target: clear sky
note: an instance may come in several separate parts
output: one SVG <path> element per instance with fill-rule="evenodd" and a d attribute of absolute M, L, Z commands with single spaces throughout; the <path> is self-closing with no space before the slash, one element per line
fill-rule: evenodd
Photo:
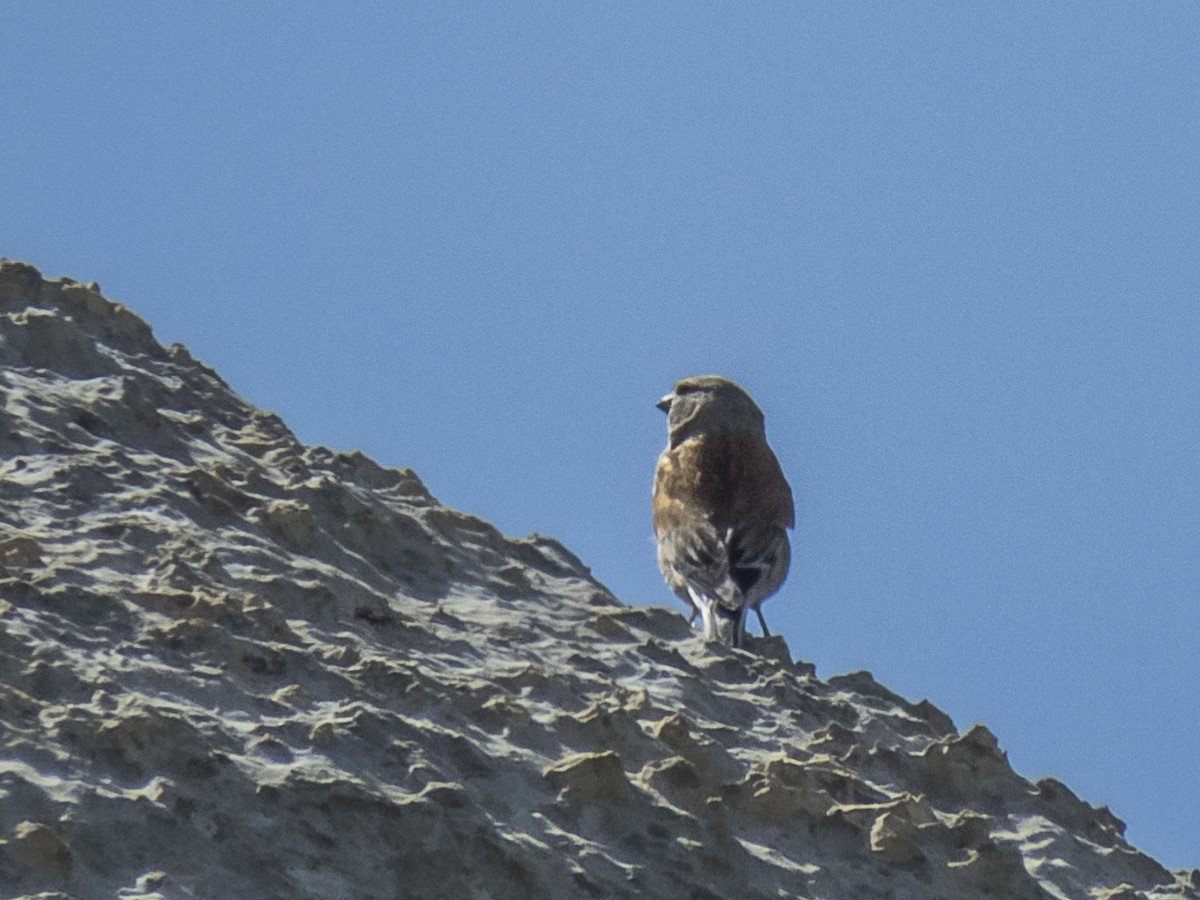
<path fill-rule="evenodd" d="M 1130 840 L 1174 868 L 1200 863 L 1200 5 L 1191 3 L 438 3 L 6 3 L 3 20 L 0 253 L 101 286 L 147 319 L 163 342 L 182 341 L 254 404 L 279 412 L 302 439 L 415 468 L 438 498 L 517 535 L 538 531 L 562 539 L 627 603 L 678 606 L 657 572 L 648 508 L 651 473 L 666 430 L 654 403 L 680 376 L 715 371 L 740 381 L 758 400 L 799 504 L 791 578 L 764 614 L 821 676 L 863 668 L 913 700 L 928 696 L 962 727 L 985 721 L 1024 776 L 1053 775 L 1128 822 Z"/>

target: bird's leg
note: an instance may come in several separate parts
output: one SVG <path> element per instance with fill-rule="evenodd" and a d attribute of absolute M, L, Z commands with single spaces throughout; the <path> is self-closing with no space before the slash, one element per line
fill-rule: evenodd
<path fill-rule="evenodd" d="M 732 646 L 739 649 L 744 647 L 746 634 L 745 622 L 747 609 L 743 606 L 738 610 L 734 626 Z"/>
<path fill-rule="evenodd" d="M 754 608 L 759 620 L 762 629 L 763 637 L 770 637 L 771 635 L 766 624 L 760 608 L 756 606 Z"/>
<path fill-rule="evenodd" d="M 707 642 L 716 639 L 716 609 L 716 599 L 701 594 L 689 587 L 689 593 L 702 618 L 704 640 Z"/>
<path fill-rule="evenodd" d="M 703 603 L 700 609 L 702 620 L 703 637 L 706 642 L 711 642 L 717 639 L 717 629 L 715 605 L 717 601 L 707 598 L 703 598 Z"/>

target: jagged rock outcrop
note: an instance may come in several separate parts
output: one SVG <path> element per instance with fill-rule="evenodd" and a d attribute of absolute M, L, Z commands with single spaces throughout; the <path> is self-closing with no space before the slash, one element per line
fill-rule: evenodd
<path fill-rule="evenodd" d="M 1121 822 L 1051 779 L 1032 784 L 1013 772 L 993 735 L 980 725 L 961 733 L 930 702 L 910 703 L 861 673 L 820 680 L 775 638 L 749 653 L 702 645 L 676 610 L 622 606 L 569 551 L 548 538 L 507 539 L 484 521 L 441 507 L 411 471 L 384 468 L 360 455 L 301 445 L 277 417 L 251 407 L 181 346 L 161 347 L 141 320 L 88 285 L 45 280 L 29 265 L 4 262 L 0 283 L 0 895 L 289 898 L 506 897 L 1200 898 L 1200 872 L 1171 873 L 1126 843 Z"/>

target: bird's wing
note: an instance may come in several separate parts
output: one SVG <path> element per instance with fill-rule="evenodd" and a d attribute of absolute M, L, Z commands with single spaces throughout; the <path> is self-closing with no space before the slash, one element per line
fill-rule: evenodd
<path fill-rule="evenodd" d="M 716 597 L 728 593 L 729 575 L 728 553 L 723 541 L 711 523 L 701 520 L 694 521 L 683 527 L 668 527 L 658 533 L 658 549 L 660 565 L 674 589 L 677 580 L 686 595 L 689 587 L 703 594 Z"/>
<path fill-rule="evenodd" d="M 737 587 L 744 604 L 755 607 L 779 588 L 786 576 L 790 563 L 790 545 L 785 528 L 777 525 L 761 524 L 753 527 L 738 529 L 730 528 L 725 542 L 728 549 L 729 577 Z"/>
<path fill-rule="evenodd" d="M 661 455 L 656 471 L 652 506 L 660 569 L 674 592 L 693 607 L 692 590 L 708 596 L 716 596 L 720 587 L 728 581 L 728 562 L 723 534 L 713 524 L 698 488 L 699 472 L 695 457 L 695 443 L 676 449 L 669 449 Z"/>

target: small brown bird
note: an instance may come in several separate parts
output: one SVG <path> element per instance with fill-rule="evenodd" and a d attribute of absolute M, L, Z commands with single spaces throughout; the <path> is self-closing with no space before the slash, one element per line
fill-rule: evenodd
<path fill-rule="evenodd" d="M 657 462 L 652 502 L 659 565 L 667 583 L 676 594 L 693 608 L 689 623 L 702 616 L 704 639 L 738 647 L 744 645 L 746 611 L 755 610 L 765 636 L 770 635 L 759 606 L 779 589 L 787 574 L 791 557 L 787 529 L 795 525 L 792 491 L 765 436 L 763 413 L 738 384 L 714 374 L 684 378 L 656 405 L 668 414 L 668 444 Z"/>

